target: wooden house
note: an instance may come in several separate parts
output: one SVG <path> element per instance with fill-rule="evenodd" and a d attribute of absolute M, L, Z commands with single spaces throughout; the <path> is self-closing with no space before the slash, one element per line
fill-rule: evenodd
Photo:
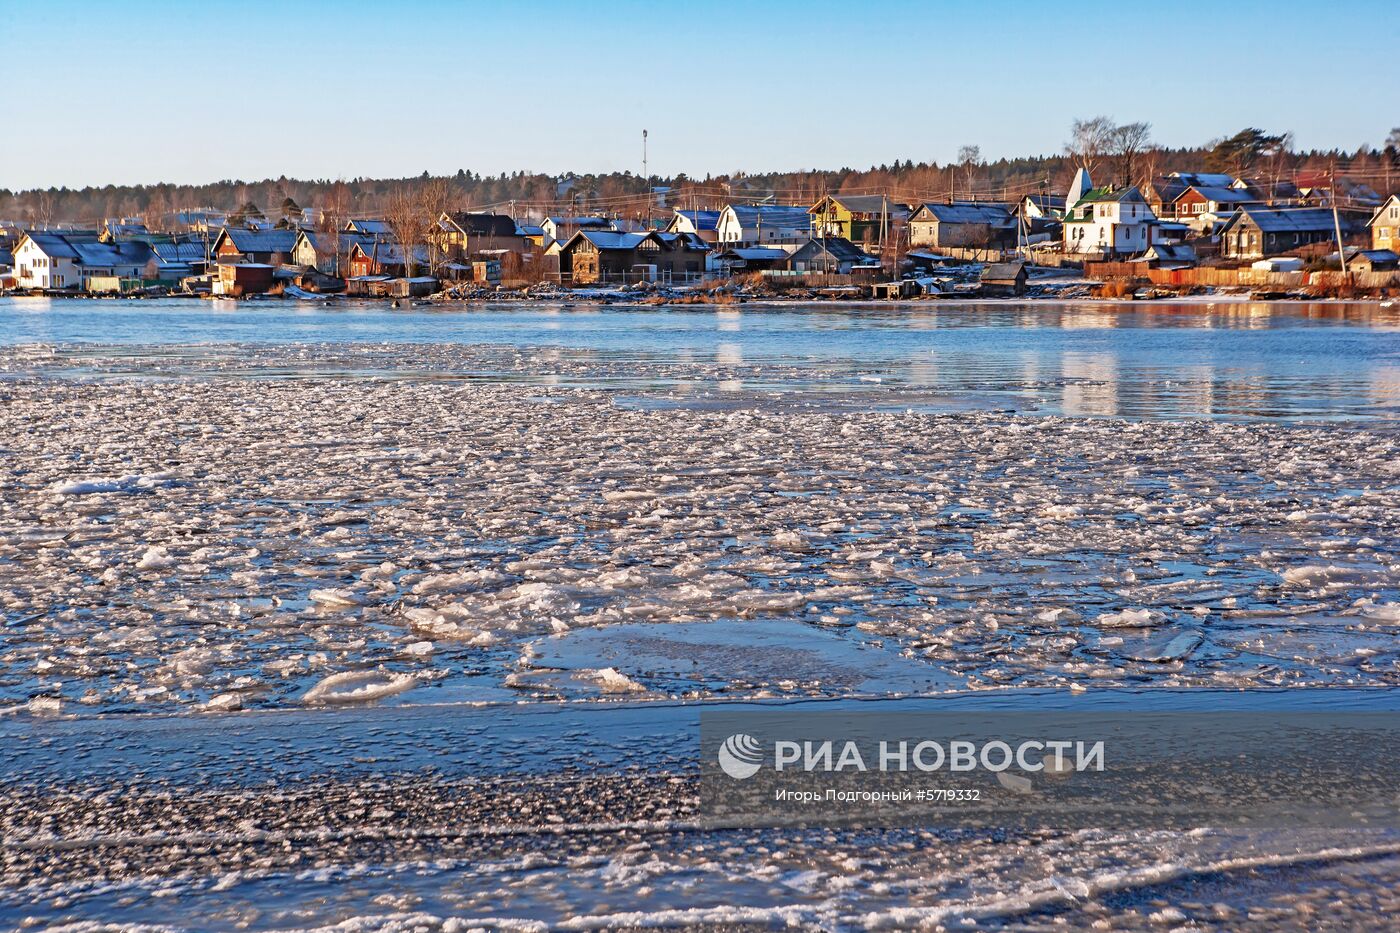
<path fill-rule="evenodd" d="M 891 201 L 886 197 L 877 195 L 861 196 L 828 195 L 809 208 L 810 225 L 814 235 L 845 238 L 855 243 L 877 242 L 896 234 L 910 218 L 909 206 Z"/>
<path fill-rule="evenodd" d="M 581 230 L 559 249 L 560 273 L 575 284 L 591 284 L 617 282 L 698 280 L 704 273 L 708 245 L 693 234 L 640 233 L 594 230 Z"/>
<path fill-rule="evenodd" d="M 687 210 L 676 209 L 674 214 L 664 228 L 664 232 L 697 234 L 706 243 L 713 244 L 717 242 L 719 237 L 718 228 L 721 212 L 717 211 Z"/>
<path fill-rule="evenodd" d="M 778 267 L 791 272 L 817 274 L 850 274 L 859 267 L 876 265 L 876 260 L 844 237 L 827 236 L 811 240 L 793 252 Z"/>
<path fill-rule="evenodd" d="M 802 207 L 771 204 L 751 205 L 738 205 L 730 204 L 721 211 L 716 226 L 717 242 L 723 247 L 790 246 L 801 245 L 811 238 L 812 216 Z"/>
<path fill-rule="evenodd" d="M 470 259 L 485 251 L 504 250 L 519 252 L 525 248 L 525 238 L 521 235 L 513 218 L 502 214 L 478 212 L 444 212 L 439 218 L 431 234 L 435 244 L 443 255 L 455 260 Z"/>
<path fill-rule="evenodd" d="M 345 232 L 371 237 L 384 238 L 392 238 L 393 230 L 388 221 L 382 219 L 360 218 L 350 218 L 344 228 Z"/>
<path fill-rule="evenodd" d="M 567 242 L 577 233 L 583 230 L 605 231 L 617 229 L 612 221 L 604 217 L 592 216 L 551 216 L 545 218 L 540 224 L 545 240 L 545 245 L 552 241 Z"/>
<path fill-rule="evenodd" d="M 994 203 L 955 202 L 951 203 L 925 203 L 919 206 L 909 218 L 909 242 L 911 246 L 997 248 L 1014 247 L 1017 236 L 1017 222 L 1008 206 Z"/>
<path fill-rule="evenodd" d="M 212 245 L 211 252 L 215 261 L 219 263 L 262 263 L 275 265 L 288 260 L 292 255 L 298 236 L 297 231 L 282 229 L 251 230 L 243 227 L 227 226 L 220 230 Z"/>
<path fill-rule="evenodd" d="M 1391 250 L 1400 251 L 1400 195 L 1392 195 L 1374 213 L 1368 223 L 1372 248 L 1379 250 Z"/>
<path fill-rule="evenodd" d="M 430 257 L 427 247 L 420 245 L 413 248 L 413 270 L 408 269 L 403 248 L 396 244 L 380 240 L 356 242 L 349 253 L 350 275 L 355 277 L 376 276 L 404 276 L 411 271 L 415 274 L 430 269 Z"/>
<path fill-rule="evenodd" d="M 1316 243 L 1323 243 L 1336 238 L 1336 223 L 1331 209 L 1315 207 L 1269 207 L 1246 205 L 1238 209 L 1221 229 L 1221 255 L 1233 259 L 1254 259 L 1294 250 Z M 1346 212 L 1341 212 L 1340 219 L 1344 239 L 1354 231 L 1354 218 Z"/>

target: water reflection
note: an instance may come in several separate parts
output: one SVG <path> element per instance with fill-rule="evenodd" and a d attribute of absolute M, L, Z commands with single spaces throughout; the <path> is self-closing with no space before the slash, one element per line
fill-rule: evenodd
<path fill-rule="evenodd" d="M 152 359 L 170 374 L 217 365 L 223 375 L 274 375 L 248 344 L 338 344 L 346 348 L 335 374 L 411 377 L 418 369 L 384 347 L 409 345 L 445 357 L 418 368 L 440 378 L 540 380 L 545 366 L 559 384 L 691 393 L 744 391 L 832 398 L 843 393 L 862 404 L 948 410 L 991 408 L 1082 416 L 1272 418 L 1400 418 L 1400 308 L 1370 303 L 1131 302 L 1097 303 L 939 301 L 902 305 L 746 305 L 740 308 L 598 306 L 563 302 L 433 306 L 395 311 L 380 303 L 343 303 L 305 308 L 280 302 L 121 301 L 0 299 L 0 345 L 37 344 L 59 347 L 60 366 L 85 375 L 152 373 Z M 0 365 L 0 373 L 23 373 L 41 365 L 18 350 Z M 326 374 L 294 359 L 281 361 L 279 373 Z M 448 360 L 495 354 L 501 358 L 490 365 Z M 97 355 L 73 344 L 102 344 Z"/>
<path fill-rule="evenodd" d="M 1068 415 L 1092 415 L 1105 416 L 1118 414 L 1117 390 L 1118 374 L 1116 359 L 1109 353 L 1085 353 L 1067 351 L 1062 354 L 1061 372 L 1064 383 L 1061 406 L 1062 413 Z"/>

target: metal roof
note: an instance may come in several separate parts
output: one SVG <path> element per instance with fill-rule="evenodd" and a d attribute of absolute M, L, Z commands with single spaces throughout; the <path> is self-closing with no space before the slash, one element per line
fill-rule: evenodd
<path fill-rule="evenodd" d="M 392 235 L 392 228 L 387 221 L 380 219 L 359 218 L 348 220 L 345 230 L 370 235 Z"/>
<path fill-rule="evenodd" d="M 939 223 L 965 224 L 986 224 L 994 226 L 1012 226 L 1015 222 L 1006 206 L 1001 204 L 956 202 L 952 204 L 942 203 L 924 203 L 921 208 L 928 210 Z"/>
<path fill-rule="evenodd" d="M 220 237 L 227 236 L 239 252 L 281 252 L 290 253 L 295 245 L 298 231 L 283 229 L 267 229 L 253 230 L 240 227 L 224 227 L 220 233 Z"/>
<path fill-rule="evenodd" d="M 789 255 L 787 251 L 777 247 L 746 247 L 727 250 L 723 255 L 727 257 L 731 256 L 749 261 L 761 261 L 780 260 Z"/>
<path fill-rule="evenodd" d="M 594 245 L 598 250 L 633 250 L 651 235 L 643 233 L 633 233 L 608 230 L 582 230 L 577 233 L 575 238 L 581 237 L 586 239 Z"/>
<path fill-rule="evenodd" d="M 507 215 L 483 212 L 447 212 L 443 219 L 454 225 L 465 234 L 475 236 L 489 236 L 512 237 L 518 235 L 515 221 Z"/>
<path fill-rule="evenodd" d="M 1194 190 L 1210 201 L 1236 203 L 1251 201 L 1257 199 L 1247 190 L 1220 186 L 1192 185 L 1186 190 Z"/>
<path fill-rule="evenodd" d="M 880 195 L 849 196 L 845 195 L 831 195 L 829 199 L 840 204 L 848 210 L 855 213 L 867 213 L 876 214 L 886 211 L 893 217 L 905 216 L 908 214 L 907 206 L 890 200 Z"/>
<path fill-rule="evenodd" d="M 722 211 L 677 210 L 675 214 L 687 218 L 697 230 L 716 230 Z"/>
<path fill-rule="evenodd" d="M 1271 233 L 1288 232 L 1314 232 L 1320 230 L 1332 230 L 1335 226 L 1333 213 L 1330 208 L 1274 208 L 1258 206 L 1241 205 L 1225 226 L 1234 226 L 1246 217 L 1262 231 Z M 1342 224 L 1344 232 L 1350 225 L 1344 217 Z"/>
<path fill-rule="evenodd" d="M 764 226 L 776 228 L 783 228 L 805 232 L 810 228 L 811 216 L 807 209 L 802 207 L 782 205 L 729 205 L 727 210 L 733 213 L 740 225 L 745 228 Z"/>

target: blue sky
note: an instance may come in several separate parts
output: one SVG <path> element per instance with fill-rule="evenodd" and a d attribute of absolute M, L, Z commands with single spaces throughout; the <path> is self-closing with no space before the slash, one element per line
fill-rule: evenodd
<path fill-rule="evenodd" d="M 50 0 L 40 6 L 0 0 L 0 56 L 7 78 L 0 100 L 0 188 L 236 178 L 393 176 L 455 172 L 640 170 L 640 131 L 650 130 L 650 170 L 661 175 L 870 165 L 905 159 L 949 161 L 961 144 L 979 144 L 985 157 L 1059 151 L 1077 115 L 1149 121 L 1162 144 L 1189 145 L 1252 125 L 1294 133 L 1303 148 L 1379 144 L 1400 120 L 1400 86 L 1392 55 L 1400 40 L 1400 2 L 1360 0 L 1342 6 L 1285 2 L 1080 3 L 807 2 L 412 2 L 157 3 L 146 0 Z"/>

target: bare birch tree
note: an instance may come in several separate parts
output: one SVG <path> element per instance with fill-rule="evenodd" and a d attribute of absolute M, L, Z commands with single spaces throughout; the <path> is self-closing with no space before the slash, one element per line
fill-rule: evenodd
<path fill-rule="evenodd" d="M 349 219 L 349 189 L 343 180 L 337 180 L 328 189 L 323 197 L 321 210 L 316 226 L 318 249 L 329 250 L 332 258 L 332 275 L 341 276 L 340 264 L 343 252 L 344 229 Z"/>
<path fill-rule="evenodd" d="M 977 168 L 981 162 L 980 147 L 976 145 L 964 145 L 958 149 L 958 163 L 962 167 L 966 193 L 971 194 L 974 188 Z"/>
<path fill-rule="evenodd" d="M 1111 138 L 1116 127 L 1112 119 L 1106 116 L 1098 116 L 1090 119 L 1078 119 L 1073 122 L 1071 128 L 1071 138 L 1065 147 L 1067 154 L 1092 175 L 1110 146 Z"/>
<path fill-rule="evenodd" d="M 428 180 L 419 185 L 416 195 L 417 206 L 428 251 L 430 270 L 436 274 L 444 255 L 444 232 L 438 226 L 438 221 L 443 214 L 451 210 L 454 198 L 451 185 L 446 178 L 439 177 Z"/>
<path fill-rule="evenodd" d="M 406 276 L 413 277 L 415 270 L 415 251 L 418 244 L 422 242 L 425 230 L 419 200 L 411 189 L 399 185 L 391 192 L 386 203 L 385 218 L 393 233 L 395 241 L 403 253 Z"/>
<path fill-rule="evenodd" d="M 1113 127 L 1108 136 L 1108 147 L 1118 161 L 1121 183 L 1126 187 L 1137 183 L 1135 170 L 1139 156 L 1151 145 L 1151 124 L 1146 122 L 1136 122 Z"/>

